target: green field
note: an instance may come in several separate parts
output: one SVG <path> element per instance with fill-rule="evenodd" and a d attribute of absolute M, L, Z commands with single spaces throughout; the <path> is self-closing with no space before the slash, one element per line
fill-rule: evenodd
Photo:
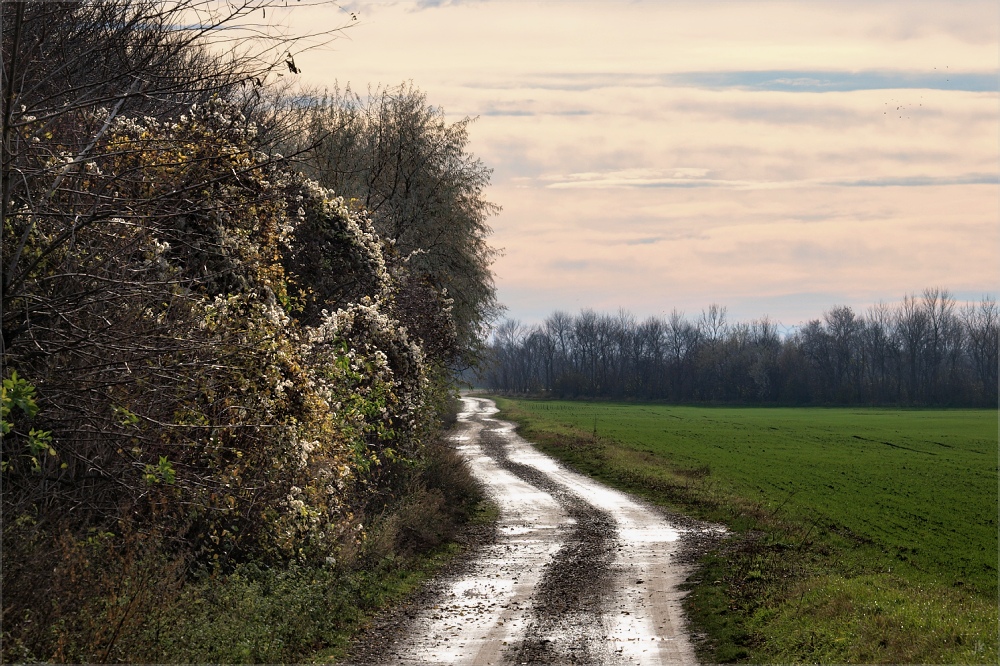
<path fill-rule="evenodd" d="M 997 653 L 998 456 L 997 412 L 990 410 L 925 410 L 683 407 L 641 404 L 500 400 L 505 415 L 519 422 L 525 433 L 549 451 L 589 473 L 684 511 L 727 523 L 746 542 L 755 533 L 758 545 L 719 552 L 715 567 L 746 570 L 711 589 L 711 581 L 694 590 L 692 603 L 709 602 L 714 595 L 737 600 L 720 611 L 738 615 L 715 632 L 737 631 L 716 641 L 727 650 L 703 656 L 778 661 L 928 661 L 995 662 Z M 754 596 L 741 605 L 740 594 Z"/>

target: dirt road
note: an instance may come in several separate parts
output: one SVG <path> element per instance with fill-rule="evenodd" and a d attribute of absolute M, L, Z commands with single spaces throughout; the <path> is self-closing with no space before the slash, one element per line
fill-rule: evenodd
<path fill-rule="evenodd" d="M 684 567 L 677 561 L 683 531 L 667 522 L 661 515 L 625 495 L 568 470 L 542 454 L 514 433 L 512 424 L 491 417 L 497 410 L 491 400 L 467 397 L 453 439 L 500 508 L 498 538 L 442 587 L 434 602 L 416 612 L 407 631 L 377 658 L 387 664 L 675 664 L 697 663 L 681 617 L 679 585 L 685 577 Z"/>

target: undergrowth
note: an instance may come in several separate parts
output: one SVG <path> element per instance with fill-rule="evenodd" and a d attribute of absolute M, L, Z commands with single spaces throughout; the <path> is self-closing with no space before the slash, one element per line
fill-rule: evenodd
<path fill-rule="evenodd" d="M 377 611 L 403 599 L 464 548 L 455 539 L 465 524 L 490 519 L 481 491 L 454 450 L 443 444 L 433 444 L 403 493 L 382 503 L 379 514 L 369 516 L 366 538 L 336 561 L 323 566 L 294 564 L 271 568 L 249 561 L 226 571 L 192 567 L 187 558 L 171 552 L 168 540 L 135 534 L 129 536 L 96 533 L 80 537 L 46 538 L 35 525 L 9 526 L 4 543 L 5 563 L 45 560 L 45 567 L 4 568 L 4 597 L 34 595 L 38 603 L 16 622 L 4 618 L 3 662 L 266 663 L 330 662 L 342 657 L 351 639 Z"/>

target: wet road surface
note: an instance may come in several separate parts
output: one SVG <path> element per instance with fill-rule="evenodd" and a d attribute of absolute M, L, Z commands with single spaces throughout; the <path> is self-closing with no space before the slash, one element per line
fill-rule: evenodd
<path fill-rule="evenodd" d="M 658 513 L 631 498 L 565 468 L 518 437 L 512 424 L 493 418 L 497 410 L 491 400 L 465 397 L 453 440 L 500 509 L 497 538 L 454 578 L 445 581 L 435 602 L 417 611 L 405 633 L 379 658 L 380 663 L 408 666 L 420 664 L 690 664 L 697 663 L 682 620 L 679 585 L 685 578 L 685 569 L 677 560 L 683 533 Z"/>

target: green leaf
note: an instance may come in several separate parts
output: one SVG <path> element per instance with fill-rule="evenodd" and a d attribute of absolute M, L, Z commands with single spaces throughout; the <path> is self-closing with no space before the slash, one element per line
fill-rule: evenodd
<path fill-rule="evenodd" d="M 19 378 L 16 371 L 12 371 L 10 378 L 3 380 L 0 390 L 0 413 L 3 423 L 3 433 L 9 432 L 13 424 L 6 419 L 15 407 L 19 409 L 30 418 L 34 417 L 38 411 L 38 407 L 35 401 L 35 387 L 24 379 Z"/>

